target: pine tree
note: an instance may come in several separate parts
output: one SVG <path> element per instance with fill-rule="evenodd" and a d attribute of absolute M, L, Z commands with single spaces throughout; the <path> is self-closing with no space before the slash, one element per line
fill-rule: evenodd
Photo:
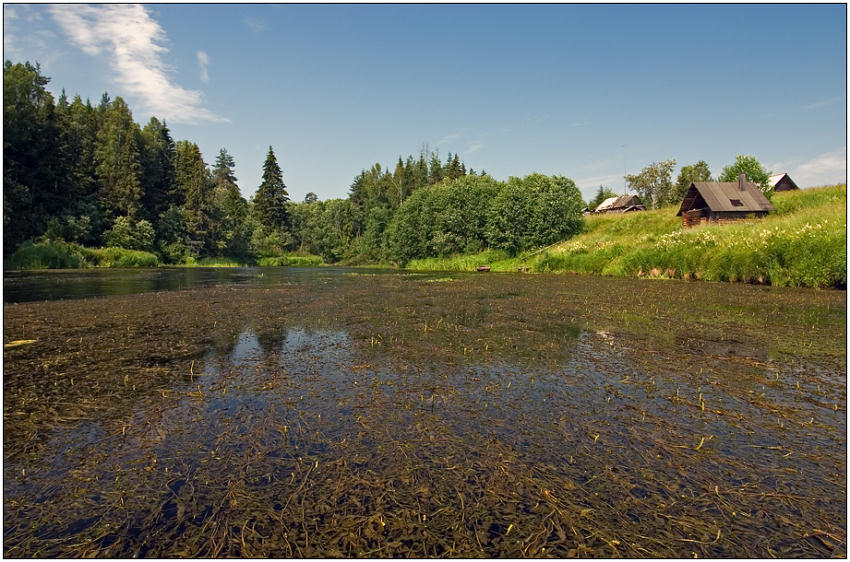
<path fill-rule="evenodd" d="M 289 197 L 282 177 L 282 173 L 271 146 L 263 166 L 263 180 L 254 197 L 255 212 L 260 223 L 266 230 L 272 232 L 276 231 L 283 232 L 289 227 L 289 218 L 286 206 Z"/>

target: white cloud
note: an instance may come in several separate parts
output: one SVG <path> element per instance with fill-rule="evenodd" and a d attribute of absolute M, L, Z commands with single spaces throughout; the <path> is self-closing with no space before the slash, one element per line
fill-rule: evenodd
<path fill-rule="evenodd" d="M 846 146 L 841 149 L 821 154 L 799 165 L 788 171 L 789 174 L 800 187 L 808 187 L 846 182 L 847 175 L 846 154 Z"/>
<path fill-rule="evenodd" d="M 485 147 L 485 143 L 474 143 L 467 148 L 466 153 L 469 154 L 475 153 Z"/>
<path fill-rule="evenodd" d="M 209 77 L 207 69 L 209 62 L 209 57 L 207 53 L 203 51 L 197 51 L 197 59 L 200 67 L 201 75 L 201 81 L 205 83 L 209 83 Z"/>
<path fill-rule="evenodd" d="M 49 7 L 54 19 L 75 45 L 91 56 L 105 55 L 116 73 L 116 83 L 130 95 L 138 97 L 146 110 L 157 116 L 174 122 L 191 123 L 202 121 L 230 122 L 225 118 L 217 115 L 202 107 L 202 93 L 195 90 L 188 90 L 173 82 L 171 77 L 172 71 L 163 60 L 169 49 L 161 45 L 167 39 L 164 31 L 142 5 L 87 5 L 60 4 Z"/>
<path fill-rule="evenodd" d="M 267 25 L 265 21 L 260 19 L 252 18 L 245 18 L 243 21 L 244 25 L 252 32 L 257 33 L 261 33 L 267 30 Z"/>

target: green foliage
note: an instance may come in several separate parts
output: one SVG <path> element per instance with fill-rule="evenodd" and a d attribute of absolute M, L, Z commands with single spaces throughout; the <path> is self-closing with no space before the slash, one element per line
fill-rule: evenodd
<path fill-rule="evenodd" d="M 769 184 L 769 173 L 753 155 L 737 155 L 734 163 L 724 168 L 719 178 L 720 182 L 737 182 L 739 173 L 744 173 L 748 181 L 758 184 L 763 193 L 768 196 L 772 196 L 772 189 Z"/>
<path fill-rule="evenodd" d="M 135 222 L 128 217 L 122 216 L 118 216 L 115 220 L 111 229 L 104 233 L 104 241 L 108 247 L 116 247 L 135 250 L 148 251 L 154 249 L 154 239 L 155 235 L 153 227 L 149 221 L 143 219 Z"/>
<path fill-rule="evenodd" d="M 156 267 L 160 264 L 157 256 L 153 253 L 116 247 L 98 248 L 89 248 L 79 247 L 79 251 L 84 258 L 85 263 L 87 267 L 123 268 L 138 267 Z"/>
<path fill-rule="evenodd" d="M 486 245 L 486 227 L 490 201 L 499 191 L 499 183 L 488 176 L 464 176 L 456 180 L 416 191 L 396 212 L 387 230 L 387 246 L 388 258 L 403 265 L 413 258 L 443 257 L 459 253 L 477 252 Z"/>
<path fill-rule="evenodd" d="M 626 174 L 625 179 L 630 189 L 636 191 L 642 201 L 651 203 L 651 208 L 656 209 L 663 205 L 673 202 L 672 177 L 672 171 L 676 163 L 676 159 L 670 159 L 660 162 L 655 162 L 646 167 L 638 174 Z"/>
<path fill-rule="evenodd" d="M 282 173 L 271 146 L 270 147 L 263 168 L 262 182 L 254 197 L 254 208 L 258 222 L 267 232 L 284 231 L 289 227 L 289 218 L 286 203 L 290 200 L 282 177 Z"/>
<path fill-rule="evenodd" d="M 49 218 L 63 209 L 68 202 L 68 194 L 62 183 L 62 164 L 57 146 L 60 138 L 52 94 L 45 89 L 50 80 L 41 74 L 39 64 L 16 64 L 6 61 L 4 67 L 3 153 L 4 253 L 8 253 L 25 240 L 44 232 Z"/>
<path fill-rule="evenodd" d="M 141 202 L 147 216 L 155 220 L 168 206 L 174 196 L 175 180 L 176 146 L 171 137 L 170 131 L 164 122 L 160 122 L 156 117 L 152 117 L 150 121 L 141 131 L 141 147 L 140 151 L 142 194 Z"/>
<path fill-rule="evenodd" d="M 48 241 L 38 243 L 26 242 L 13 254 L 7 259 L 4 267 L 14 269 L 52 269 L 98 267 L 113 267 L 117 268 L 132 267 L 156 267 L 159 263 L 157 256 L 152 253 L 115 247 L 105 248 L 88 248 L 76 244 L 57 241 Z"/>
<path fill-rule="evenodd" d="M 277 267 L 284 266 L 307 267 L 313 267 L 323 265 L 322 257 L 309 255 L 286 255 L 288 256 L 269 257 L 261 258 L 258 262 L 259 267 Z"/>
<path fill-rule="evenodd" d="M 708 165 L 705 161 L 701 160 L 692 166 L 683 166 L 677 179 L 670 202 L 673 203 L 681 202 L 685 194 L 692 183 L 699 182 L 711 182 L 711 174 Z"/>
<path fill-rule="evenodd" d="M 118 97 L 103 109 L 102 122 L 97 132 L 95 151 L 96 172 L 99 182 L 100 196 L 105 208 L 113 213 L 134 216 L 141 206 L 142 187 L 141 182 L 141 166 L 139 158 L 141 139 L 141 133 L 138 127 L 133 121 L 129 108 L 122 98 Z"/>
<path fill-rule="evenodd" d="M 513 177 L 501 188 L 488 209 L 487 239 L 491 247 L 502 249 L 513 255 L 530 248 L 548 245 L 572 236 L 581 230 L 583 222 L 581 211 L 584 204 L 580 193 L 573 181 L 562 176 L 546 176 L 539 174 L 532 174 L 521 179 Z"/>
<path fill-rule="evenodd" d="M 83 261 L 80 256 L 72 252 L 72 245 L 59 241 L 50 241 L 38 243 L 27 241 L 20 246 L 14 253 L 5 260 L 4 267 L 8 269 L 50 269 L 79 268 L 83 266 Z"/>
<path fill-rule="evenodd" d="M 649 275 L 654 271 L 660 276 L 722 281 L 768 283 L 781 286 L 846 287 L 846 185 L 779 193 L 773 197 L 777 212 L 764 218 L 719 226 L 706 226 L 683 230 L 673 207 L 621 216 L 594 216 L 587 219 L 585 233 L 545 253 L 534 266 L 540 271 L 566 271 L 621 276 Z"/>

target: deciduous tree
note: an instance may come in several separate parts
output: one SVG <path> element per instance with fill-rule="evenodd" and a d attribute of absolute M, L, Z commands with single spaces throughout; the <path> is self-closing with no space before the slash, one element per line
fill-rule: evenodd
<path fill-rule="evenodd" d="M 656 209 L 663 205 L 671 202 L 672 188 L 672 171 L 676 163 L 676 159 L 669 159 L 664 161 L 653 163 L 646 167 L 638 174 L 626 174 L 625 179 L 629 188 L 637 192 L 642 201 L 651 203 L 652 208 Z"/>
<path fill-rule="evenodd" d="M 726 182 L 738 181 L 738 174 L 744 173 L 748 181 L 758 184 L 763 193 L 767 195 L 772 195 L 772 189 L 769 184 L 769 172 L 762 165 L 754 155 L 737 155 L 734 163 L 724 168 L 719 178 L 719 181 Z"/>

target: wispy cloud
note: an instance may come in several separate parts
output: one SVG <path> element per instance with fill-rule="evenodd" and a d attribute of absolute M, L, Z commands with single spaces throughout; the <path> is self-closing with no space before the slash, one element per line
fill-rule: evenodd
<path fill-rule="evenodd" d="M 62 57 L 62 52 L 50 46 L 57 36 L 53 32 L 35 25 L 25 33 L 19 32 L 16 28 L 17 22 L 26 22 L 31 24 L 42 21 L 42 16 L 32 5 L 4 5 L 3 10 L 4 23 L 3 38 L 4 56 L 8 60 L 38 62 L 47 67 Z"/>
<path fill-rule="evenodd" d="M 480 150 L 485 147 L 485 143 L 474 143 L 467 148 L 466 151 L 467 154 L 471 154 L 476 152 Z"/>
<path fill-rule="evenodd" d="M 806 187 L 832 184 L 846 181 L 847 174 L 846 153 L 846 146 L 841 149 L 821 154 L 789 170 L 789 174 L 800 187 Z"/>
<path fill-rule="evenodd" d="M 202 82 L 207 83 L 209 82 L 209 77 L 207 68 L 209 63 L 209 58 L 208 54 L 204 51 L 197 51 L 197 58 L 200 68 L 201 76 L 200 78 Z"/>
<path fill-rule="evenodd" d="M 452 141 L 460 139 L 463 135 L 462 131 L 447 135 L 443 137 L 438 141 L 437 140 L 436 146 L 440 146 Z"/>
<path fill-rule="evenodd" d="M 261 33 L 267 30 L 267 24 L 264 20 L 253 18 L 245 18 L 243 21 L 244 25 L 253 33 Z"/>
<path fill-rule="evenodd" d="M 802 108 L 807 110 L 816 109 L 822 108 L 844 100 L 846 98 L 842 96 L 837 96 L 832 98 L 815 102 L 802 106 Z"/>
<path fill-rule="evenodd" d="M 607 175 L 601 175 L 582 178 L 574 181 L 586 199 L 592 199 L 595 195 L 600 185 L 604 186 L 616 192 L 623 190 L 623 174 L 609 174 Z"/>
<path fill-rule="evenodd" d="M 162 44 L 167 39 L 164 31 L 142 5 L 84 5 L 58 4 L 50 6 L 50 11 L 55 21 L 69 37 L 72 43 L 88 54 L 94 56 L 105 55 L 116 74 L 116 82 L 129 95 L 139 97 L 145 109 L 158 116 L 174 122 L 193 123 L 205 121 L 230 122 L 227 118 L 215 114 L 202 106 L 202 93 L 195 90 L 186 90 L 171 79 L 172 71 L 162 59 L 169 51 Z"/>

